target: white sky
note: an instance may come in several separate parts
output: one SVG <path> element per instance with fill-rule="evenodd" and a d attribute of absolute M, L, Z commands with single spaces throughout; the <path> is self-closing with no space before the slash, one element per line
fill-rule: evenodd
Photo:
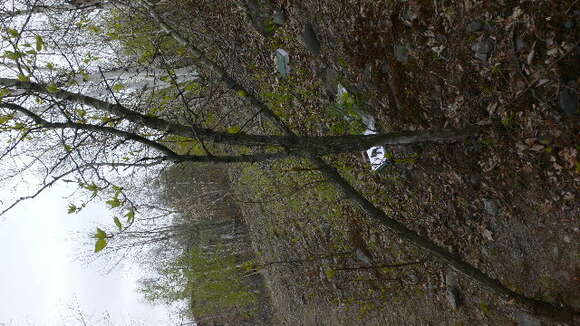
<path fill-rule="evenodd" d="M 113 223 L 110 213 L 104 206 L 96 205 L 88 207 L 80 213 L 70 215 L 66 213 L 68 202 L 63 196 L 67 194 L 66 184 L 58 184 L 37 198 L 24 202 L 8 213 L 5 220 L 0 219 L 0 325 L 35 326 L 81 325 L 70 318 L 73 313 L 69 306 L 79 305 L 86 318 L 92 321 L 88 325 L 103 325 L 99 322 L 105 313 L 109 313 L 115 325 L 157 325 L 173 325 L 169 318 L 170 308 L 163 306 L 152 306 L 143 302 L 140 294 L 136 292 L 136 281 L 139 277 L 137 267 L 133 265 L 129 271 L 114 271 L 106 276 L 101 272 L 103 264 L 93 263 L 89 265 L 74 259 L 81 252 L 89 252 L 93 245 L 81 238 L 84 234 L 88 235 L 94 233 L 96 225 L 109 226 Z"/>

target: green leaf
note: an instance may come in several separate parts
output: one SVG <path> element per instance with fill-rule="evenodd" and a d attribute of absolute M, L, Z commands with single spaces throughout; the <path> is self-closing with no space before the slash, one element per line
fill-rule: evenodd
<path fill-rule="evenodd" d="M 101 190 L 101 188 L 95 184 L 93 183 L 89 185 L 84 185 L 84 187 L 85 189 L 94 193 L 95 193 Z"/>
<path fill-rule="evenodd" d="M 70 214 L 76 213 L 79 209 L 76 205 L 72 204 L 69 204 L 68 208 L 67 213 Z"/>
<path fill-rule="evenodd" d="M 59 90 L 58 86 L 55 84 L 51 84 L 46 87 L 46 88 L 49 93 L 57 93 Z"/>
<path fill-rule="evenodd" d="M 248 95 L 246 91 L 244 90 L 238 90 L 237 93 L 240 97 L 246 97 Z"/>
<path fill-rule="evenodd" d="M 106 239 L 107 235 L 105 231 L 97 227 L 96 230 L 97 230 L 94 236 L 94 238 L 99 239 Z"/>
<path fill-rule="evenodd" d="M 25 82 L 29 82 L 30 80 L 31 79 L 27 76 L 22 74 L 19 74 L 17 78 L 18 78 L 18 80 Z"/>
<path fill-rule="evenodd" d="M 231 126 L 233 127 L 228 127 L 226 130 L 228 133 L 233 134 L 237 133 L 242 129 L 238 126 Z"/>
<path fill-rule="evenodd" d="M 13 129 L 18 130 L 24 130 L 28 127 L 23 123 L 21 122 L 17 122 L 16 124 L 15 122 Z"/>
<path fill-rule="evenodd" d="M 9 28 L 6 29 L 8 30 L 6 30 L 9 36 L 13 38 L 17 38 L 21 35 L 20 34 L 17 30 Z"/>
<path fill-rule="evenodd" d="M 113 219 L 115 224 L 118 228 L 121 231 L 123 228 L 123 226 L 119 218 L 118 217 L 114 217 L 114 219 Z"/>
<path fill-rule="evenodd" d="M 21 58 L 25 55 L 23 52 L 18 51 L 14 52 L 15 51 L 10 51 L 6 50 L 5 52 L 4 50 L 4 57 L 15 61 Z"/>
<path fill-rule="evenodd" d="M 43 49 L 44 45 L 44 41 L 40 35 L 36 35 L 35 37 L 36 43 L 36 51 L 41 51 Z"/>
<path fill-rule="evenodd" d="M 330 280 L 334 278 L 336 274 L 336 270 L 332 269 L 327 269 L 326 271 L 325 269 L 325 274 L 327 278 L 328 279 Z"/>
<path fill-rule="evenodd" d="M 95 244 L 95 248 L 94 252 L 96 253 L 102 250 L 106 247 L 108 243 L 106 239 L 98 239 Z"/>
<path fill-rule="evenodd" d="M 125 86 L 124 85 L 120 83 L 116 83 L 116 84 L 112 86 L 112 90 L 116 92 L 119 92 L 125 88 Z"/>
<path fill-rule="evenodd" d="M 2 125 L 14 118 L 14 116 L 12 115 L 0 115 L 0 125 Z"/>
<path fill-rule="evenodd" d="M 110 200 L 106 201 L 106 204 L 110 205 L 112 209 L 120 206 L 121 204 L 120 199 L 116 197 Z"/>
<path fill-rule="evenodd" d="M 135 211 L 132 209 L 128 211 L 125 215 L 127 218 L 127 223 L 131 224 L 132 223 L 133 223 L 135 216 Z"/>
<path fill-rule="evenodd" d="M 5 88 L 0 88 L 0 98 L 7 96 L 11 94 L 11 91 L 9 89 Z"/>
<path fill-rule="evenodd" d="M 46 64 L 46 66 L 49 70 L 53 70 L 55 67 L 53 63 L 50 62 Z"/>

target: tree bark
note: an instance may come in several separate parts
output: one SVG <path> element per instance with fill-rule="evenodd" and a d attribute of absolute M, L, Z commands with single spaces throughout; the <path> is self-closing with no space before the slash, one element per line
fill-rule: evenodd
<path fill-rule="evenodd" d="M 289 155 L 304 157 L 312 153 L 323 155 L 356 151 L 363 151 L 373 146 L 381 146 L 387 144 L 406 144 L 426 142 L 454 142 L 475 134 L 478 130 L 472 129 L 455 130 L 451 129 L 435 130 L 409 131 L 369 135 L 326 136 L 298 136 L 293 133 L 284 136 L 266 135 L 253 135 L 242 133 L 234 133 L 220 132 L 194 125 L 188 126 L 175 123 L 155 117 L 142 114 L 129 109 L 120 104 L 114 104 L 92 97 L 63 90 L 50 90 L 45 86 L 38 83 L 21 81 L 16 79 L 0 78 L 0 85 L 9 88 L 13 87 L 31 94 L 38 93 L 92 107 L 98 110 L 115 115 L 138 125 L 180 136 L 223 144 L 246 146 L 276 146 L 285 147 Z M 266 107 L 261 109 L 263 113 L 269 115 L 270 109 Z M 249 97 L 258 101 L 253 95 Z M 276 120 L 279 125 L 282 121 Z"/>

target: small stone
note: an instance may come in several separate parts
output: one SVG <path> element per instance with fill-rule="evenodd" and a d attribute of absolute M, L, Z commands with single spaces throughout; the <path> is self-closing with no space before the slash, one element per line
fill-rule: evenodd
<path fill-rule="evenodd" d="M 493 47 L 493 43 L 491 39 L 487 38 L 486 38 L 473 44 L 471 48 L 475 53 L 475 57 L 483 61 L 487 61 L 489 54 L 490 54 Z"/>
<path fill-rule="evenodd" d="M 559 98 L 559 103 L 560 107 L 565 113 L 569 115 L 573 115 L 577 113 L 578 104 L 578 100 L 577 93 L 572 89 L 568 88 L 564 88 L 560 91 Z"/>
<path fill-rule="evenodd" d="M 458 287 L 457 276 L 455 271 L 451 269 L 448 269 L 445 275 L 446 293 L 447 298 L 450 305 L 453 309 L 457 309 L 461 304 Z"/>
<path fill-rule="evenodd" d="M 446 291 L 447 299 L 450 305 L 454 310 L 458 309 L 461 304 L 458 288 L 456 287 L 448 287 Z"/>
<path fill-rule="evenodd" d="M 475 52 L 475 57 L 480 60 L 483 61 L 487 61 L 488 59 L 488 54 L 484 53 L 481 53 L 477 52 L 476 54 Z"/>
<path fill-rule="evenodd" d="M 484 229 L 486 230 L 483 230 L 482 234 L 485 239 L 489 241 L 493 241 L 494 240 L 493 237 L 493 233 L 488 229 Z"/>
<path fill-rule="evenodd" d="M 541 321 L 537 319 L 526 313 L 520 312 L 522 313 L 517 313 L 516 317 L 517 323 L 518 326 L 541 326 Z"/>
<path fill-rule="evenodd" d="M 287 16 L 285 11 L 281 8 L 279 8 L 275 10 L 274 13 L 272 20 L 274 24 L 281 26 L 285 24 L 287 20 Z"/>
<path fill-rule="evenodd" d="M 482 29 L 483 28 L 483 24 L 479 21 L 474 21 L 470 23 L 469 23 L 466 30 L 471 33 L 476 32 Z"/>
<path fill-rule="evenodd" d="M 414 271 L 410 271 L 407 276 L 408 276 L 409 280 L 414 283 L 416 283 L 420 280 L 419 279 L 415 272 Z"/>
<path fill-rule="evenodd" d="M 276 52 L 276 63 L 278 72 L 283 76 L 288 76 L 290 72 L 289 60 L 289 56 L 288 52 L 283 49 L 277 49 Z"/>
<path fill-rule="evenodd" d="M 389 67 L 388 63 L 385 62 L 381 64 L 379 68 L 382 73 L 387 74 L 389 73 Z"/>
<path fill-rule="evenodd" d="M 367 113 L 362 111 L 358 111 L 357 113 L 361 118 L 362 122 L 367 128 L 367 129 L 375 131 L 377 130 L 376 126 L 376 122 L 373 116 Z"/>
<path fill-rule="evenodd" d="M 564 242 L 569 243 L 571 243 L 571 237 L 566 235 L 566 236 L 563 237 Z"/>
<path fill-rule="evenodd" d="M 395 45 L 394 48 L 394 55 L 397 61 L 402 62 L 400 63 L 405 63 L 408 61 L 409 55 L 409 50 L 407 47 L 400 45 Z"/>
<path fill-rule="evenodd" d="M 498 200 L 490 199 L 483 199 L 484 206 L 484 210 L 489 214 L 495 216 L 499 214 L 500 212 L 500 207 L 498 202 L 496 201 Z"/>
<path fill-rule="evenodd" d="M 355 251 L 355 255 L 357 259 L 366 265 L 371 265 L 371 259 L 365 252 L 358 248 L 356 248 Z"/>
<path fill-rule="evenodd" d="M 313 54 L 317 56 L 321 53 L 320 43 L 315 32 L 312 24 L 308 23 L 304 25 L 304 32 L 303 30 L 302 38 L 307 49 Z"/>

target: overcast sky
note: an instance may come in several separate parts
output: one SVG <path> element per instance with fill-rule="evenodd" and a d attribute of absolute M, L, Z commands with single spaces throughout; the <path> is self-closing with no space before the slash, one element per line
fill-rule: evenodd
<path fill-rule="evenodd" d="M 66 188 L 66 184 L 58 184 L 37 198 L 22 203 L 0 220 L 0 325 L 28 326 L 81 325 L 70 318 L 74 311 L 70 307 L 79 307 L 85 316 L 92 321 L 88 325 L 103 325 L 102 320 L 103 315 L 109 313 L 115 325 L 174 325 L 169 319 L 169 308 L 164 306 L 152 306 L 144 302 L 136 291 L 136 281 L 139 277 L 139 270 L 134 266 L 127 271 L 115 271 L 107 275 L 103 274 L 103 263 L 88 264 L 77 259 L 80 252 L 88 252 L 93 246 L 81 236 L 93 233 L 96 225 L 110 226 L 113 222 L 109 211 L 103 205 L 95 205 L 88 207 L 80 213 L 70 215 L 66 213 L 68 202 L 64 197 L 70 193 Z"/>

